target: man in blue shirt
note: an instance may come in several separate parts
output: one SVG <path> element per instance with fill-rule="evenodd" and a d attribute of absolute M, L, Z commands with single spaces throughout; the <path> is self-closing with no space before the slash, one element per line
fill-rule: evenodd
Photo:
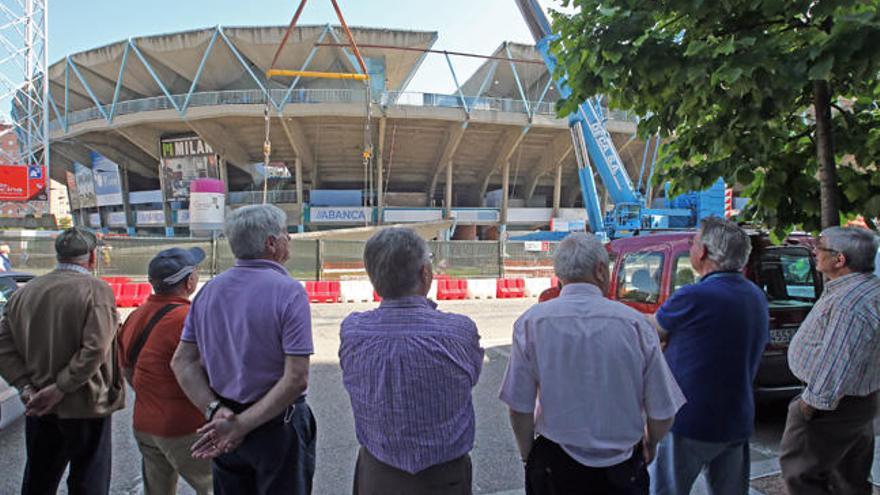
<path fill-rule="evenodd" d="M 749 438 L 753 430 L 755 412 L 752 383 L 756 375 L 762 352 L 769 339 L 767 299 L 763 291 L 741 274 L 752 248 L 748 235 L 735 223 L 711 216 L 703 221 L 691 244 L 690 262 L 701 278 L 698 283 L 680 288 L 655 314 L 656 323 L 662 339 L 667 341 L 666 359 L 688 402 L 678 412 L 670 434 L 660 441 L 656 462 L 651 466 L 651 493 L 658 495 L 687 495 L 702 469 L 706 468 L 710 494 L 748 494 L 749 468 Z"/>

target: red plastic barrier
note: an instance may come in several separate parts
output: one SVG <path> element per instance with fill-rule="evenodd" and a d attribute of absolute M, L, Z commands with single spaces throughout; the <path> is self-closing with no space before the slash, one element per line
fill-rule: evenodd
<path fill-rule="evenodd" d="M 306 290 L 310 303 L 335 303 L 340 301 L 340 285 L 339 281 L 306 281 Z"/>
<path fill-rule="evenodd" d="M 130 283 L 126 284 L 114 284 L 110 286 L 114 288 L 114 293 L 116 300 L 117 307 L 137 307 L 144 303 L 152 293 L 152 286 L 148 283 Z M 116 286 L 120 287 L 117 290 Z"/>
<path fill-rule="evenodd" d="M 123 284 L 119 283 L 109 283 L 110 286 L 113 292 L 114 297 L 117 302 L 117 306 L 119 306 L 119 301 L 121 297 L 122 293 Z"/>
<path fill-rule="evenodd" d="M 136 296 L 133 302 L 133 306 L 137 307 L 144 303 L 149 297 L 152 293 L 152 288 L 151 284 L 147 283 L 137 283 L 137 291 Z"/>
<path fill-rule="evenodd" d="M 374 289 L 373 294 L 373 301 L 376 302 L 380 302 L 382 301 L 382 297 L 378 295 L 378 294 Z"/>
<path fill-rule="evenodd" d="M 128 277 L 100 277 L 109 284 L 117 284 L 124 285 L 130 283 L 131 279 Z"/>
<path fill-rule="evenodd" d="M 126 284 L 121 286 L 121 289 L 118 297 L 117 298 L 117 307 L 131 307 L 135 306 L 135 302 L 137 298 L 138 288 L 138 284 Z"/>
<path fill-rule="evenodd" d="M 500 299 L 505 298 L 520 298 L 525 297 L 525 281 L 521 278 L 506 278 L 502 279 L 497 279 L 496 292 L 496 297 Z"/>
<path fill-rule="evenodd" d="M 441 279 L 437 281 L 437 300 L 459 300 L 466 299 L 467 295 L 467 281 L 462 279 Z"/>

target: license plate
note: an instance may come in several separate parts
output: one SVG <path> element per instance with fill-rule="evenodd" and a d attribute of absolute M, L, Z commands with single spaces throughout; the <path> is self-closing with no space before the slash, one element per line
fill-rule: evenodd
<path fill-rule="evenodd" d="M 796 332 L 798 328 L 784 328 L 780 329 L 770 329 L 770 343 L 774 345 L 788 345 Z"/>

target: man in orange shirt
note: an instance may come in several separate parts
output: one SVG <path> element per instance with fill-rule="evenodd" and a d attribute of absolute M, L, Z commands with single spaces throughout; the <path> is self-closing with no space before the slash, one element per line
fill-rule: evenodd
<path fill-rule="evenodd" d="M 190 304 L 189 297 L 195 292 L 198 282 L 197 266 L 206 256 L 201 248 L 170 248 L 159 253 L 149 263 L 148 276 L 155 293 L 128 317 L 119 335 L 120 366 L 135 392 L 134 418 L 133 422 L 134 434 L 143 458 L 142 469 L 145 495 L 174 495 L 179 474 L 201 495 L 212 493 L 211 460 L 193 458 L 189 449 L 197 438 L 196 431 L 214 411 L 200 412 L 189 400 L 180 388 L 170 366 L 170 361 L 178 345 Z"/>

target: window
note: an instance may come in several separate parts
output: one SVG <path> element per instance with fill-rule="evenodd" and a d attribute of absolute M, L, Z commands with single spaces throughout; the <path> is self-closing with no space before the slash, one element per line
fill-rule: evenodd
<path fill-rule="evenodd" d="M 761 257 L 758 281 L 760 286 L 766 293 L 771 306 L 811 306 L 817 298 L 817 277 L 815 269 L 811 262 L 810 254 L 808 250 L 802 247 L 769 248 Z"/>
<path fill-rule="evenodd" d="M 672 292 L 674 292 L 681 287 L 692 284 L 697 280 L 698 274 L 691 265 L 688 252 L 677 254 L 673 261 L 672 282 Z"/>
<path fill-rule="evenodd" d="M 618 299 L 622 301 L 646 303 L 655 303 L 659 301 L 660 293 L 660 281 L 663 264 L 663 254 L 659 252 L 641 252 L 627 254 L 623 259 L 618 276 Z"/>

